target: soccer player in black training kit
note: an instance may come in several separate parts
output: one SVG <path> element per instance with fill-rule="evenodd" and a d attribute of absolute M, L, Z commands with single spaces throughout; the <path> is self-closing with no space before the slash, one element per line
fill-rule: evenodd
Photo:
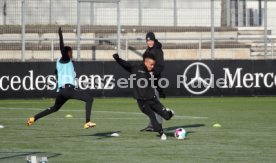
<path fill-rule="evenodd" d="M 154 57 L 151 53 L 147 52 L 143 55 L 143 63 L 139 65 L 132 65 L 128 62 L 120 58 L 118 54 L 114 54 L 113 56 L 117 63 L 119 63 L 123 68 L 136 77 L 137 81 L 140 79 L 144 79 L 148 81 L 146 86 L 140 88 L 138 84 L 134 81 L 133 87 L 134 97 L 137 101 L 138 104 L 141 111 L 149 117 L 154 129 L 154 131 L 159 133 L 161 137 L 161 140 L 166 140 L 167 138 L 163 131 L 162 124 L 158 123 L 155 114 L 156 113 L 161 116 L 165 119 L 167 120 L 171 119 L 174 114 L 174 112 L 173 111 L 169 109 L 164 107 L 157 98 L 155 94 L 154 88 L 152 86 L 151 81 L 151 76 L 149 72 L 153 70 L 155 63 L 156 62 Z"/>
<path fill-rule="evenodd" d="M 66 101 L 70 99 L 75 99 L 80 100 L 86 102 L 86 107 L 85 105 L 86 113 L 86 122 L 84 125 L 84 129 L 92 128 L 96 126 L 96 124 L 90 121 L 90 118 L 92 109 L 93 97 L 90 95 L 81 90 L 76 89 L 76 84 L 75 77 L 76 79 L 76 74 L 74 70 L 74 66 L 72 60 L 72 48 L 68 46 L 64 46 L 62 33 L 61 28 L 59 28 L 60 48 L 62 56 L 61 58 L 57 60 L 56 65 L 57 87 L 57 95 L 54 106 L 48 108 L 32 117 L 30 117 L 27 121 L 27 125 L 30 126 L 36 121 L 41 118 L 55 112 L 59 110 Z"/>

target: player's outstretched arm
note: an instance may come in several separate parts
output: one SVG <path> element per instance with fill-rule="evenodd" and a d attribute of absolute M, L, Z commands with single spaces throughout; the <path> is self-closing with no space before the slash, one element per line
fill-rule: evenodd
<path fill-rule="evenodd" d="M 128 62 L 120 58 L 118 54 L 113 54 L 113 57 L 116 61 L 118 63 L 126 70 L 130 73 L 132 72 L 132 65 Z"/>
<path fill-rule="evenodd" d="M 66 58 L 67 56 L 66 52 L 65 51 L 64 43 L 63 38 L 61 27 L 60 26 L 58 31 L 59 35 L 60 47 L 61 55 L 62 53 L 62 58 Z"/>

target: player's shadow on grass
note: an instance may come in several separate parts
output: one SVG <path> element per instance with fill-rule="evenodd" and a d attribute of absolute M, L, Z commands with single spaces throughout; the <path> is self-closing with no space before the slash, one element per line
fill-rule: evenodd
<path fill-rule="evenodd" d="M 56 137 L 70 138 L 75 137 L 89 137 L 93 136 L 94 137 L 98 137 L 95 139 L 99 139 L 110 138 L 114 137 L 116 136 L 112 136 L 110 135 L 114 133 L 118 133 L 118 134 L 122 132 L 120 131 L 111 131 L 109 132 L 104 132 L 92 134 L 75 135 L 69 135 L 55 136 Z M 41 136 L 37 137 L 38 138 L 49 138 L 47 137 L 39 137 Z"/>
<path fill-rule="evenodd" d="M 38 152 L 0 152 L 0 163 L 2 159 L 3 160 L 11 160 L 18 157 L 22 157 L 30 155 L 36 155 L 43 156 L 47 156 L 47 158 L 52 158 L 57 157 L 63 154 L 59 153 L 54 153 Z"/>
<path fill-rule="evenodd" d="M 189 125 L 177 126 L 167 127 L 169 128 L 164 128 L 165 131 L 167 136 L 174 137 L 174 133 L 177 128 L 182 128 L 187 129 L 192 128 L 203 127 L 206 125 L 204 124 L 193 124 Z M 186 133 L 187 131 L 187 135 L 191 133 L 194 133 L 194 131 L 191 131 L 187 130 Z"/>
<path fill-rule="evenodd" d="M 95 139 L 102 139 L 115 137 L 110 135 L 114 133 L 118 133 L 118 134 L 122 132 L 120 131 L 111 131 L 109 132 L 102 132 L 93 134 L 79 135 L 77 136 L 91 136 L 98 137 Z"/>

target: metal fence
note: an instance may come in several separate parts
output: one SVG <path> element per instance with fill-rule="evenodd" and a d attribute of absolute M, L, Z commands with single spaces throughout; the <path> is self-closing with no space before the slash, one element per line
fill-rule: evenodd
<path fill-rule="evenodd" d="M 105 60 L 112 59 L 111 54 L 116 52 L 128 59 L 139 59 L 145 48 L 145 43 L 144 39 L 146 32 L 151 31 L 155 32 L 158 39 L 163 43 L 163 47 L 165 54 L 165 58 L 172 59 L 259 59 L 263 59 L 274 58 L 274 49 L 276 22 L 276 2 L 271 0 L 195 0 L 191 1 L 185 0 L 42 0 L 38 1 L 30 0 L 0 0 L 0 61 L 10 60 L 14 61 L 19 60 L 23 61 L 54 60 L 60 56 L 58 42 L 57 30 L 60 25 L 64 32 L 65 43 L 73 47 L 77 54 L 75 56 L 77 60 Z"/>

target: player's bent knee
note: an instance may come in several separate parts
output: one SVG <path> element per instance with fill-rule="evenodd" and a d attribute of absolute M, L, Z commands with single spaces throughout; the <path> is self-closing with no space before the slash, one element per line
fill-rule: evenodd
<path fill-rule="evenodd" d="M 94 100 L 93 96 L 92 98 L 91 96 L 90 101 L 93 102 Z"/>
<path fill-rule="evenodd" d="M 168 115 L 163 117 L 165 120 L 169 120 L 171 117 Z"/>
<path fill-rule="evenodd" d="M 170 113 L 171 112 L 166 112 L 163 117 L 165 120 L 170 120 L 172 116 Z"/>
<path fill-rule="evenodd" d="M 87 96 L 85 100 L 85 102 L 93 103 L 94 99 L 93 97 L 89 96 Z"/>

